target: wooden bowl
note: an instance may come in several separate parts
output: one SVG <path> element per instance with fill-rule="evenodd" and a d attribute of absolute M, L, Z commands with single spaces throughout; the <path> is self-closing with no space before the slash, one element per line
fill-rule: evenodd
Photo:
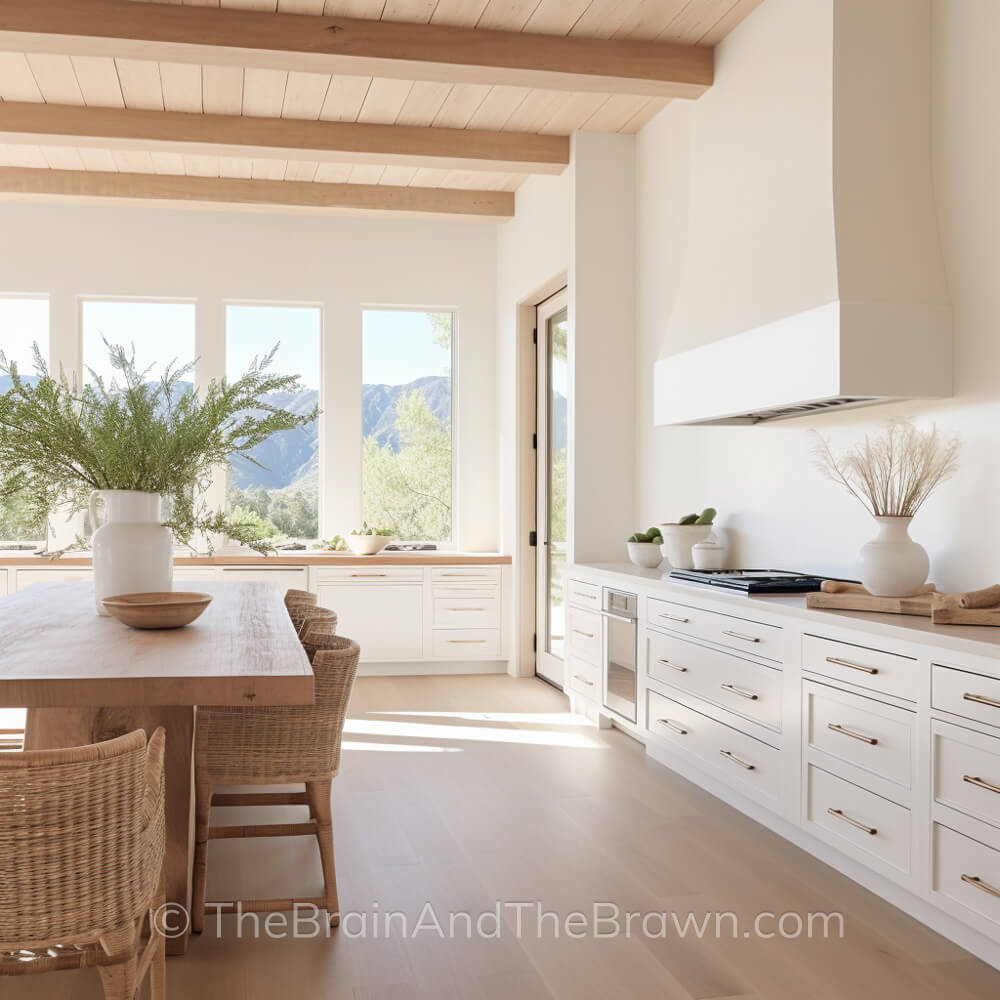
<path fill-rule="evenodd" d="M 102 601 L 110 615 L 127 626 L 139 629 L 171 629 L 183 627 L 194 621 L 206 610 L 212 599 L 210 595 L 193 592 L 155 592 L 111 596 Z"/>

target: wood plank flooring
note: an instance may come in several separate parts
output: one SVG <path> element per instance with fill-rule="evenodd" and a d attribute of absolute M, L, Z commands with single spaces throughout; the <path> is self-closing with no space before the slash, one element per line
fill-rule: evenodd
<path fill-rule="evenodd" d="M 342 911 L 368 914 L 369 935 L 359 937 L 360 917 L 348 918 L 330 939 L 252 939 L 247 923 L 240 938 L 234 916 L 222 919 L 220 937 L 212 919 L 185 957 L 168 961 L 168 993 L 178 1000 L 262 1000 L 322 997 L 326 1000 L 498 1000 L 505 999 L 696 1000 L 881 1000 L 898 995 L 911 1000 L 994 1000 L 1000 993 L 999 973 L 645 756 L 640 746 L 618 731 L 601 732 L 567 714 L 565 698 L 540 682 L 496 676 L 359 679 L 351 708 L 341 774 L 334 784 L 335 839 Z M 537 901 L 563 918 L 575 909 L 590 914 L 594 901 L 615 902 L 623 911 L 734 912 L 746 928 L 760 911 L 842 912 L 844 939 L 764 939 L 726 933 L 648 938 L 635 923 L 632 937 L 573 939 L 546 926 L 536 937 L 534 911 L 526 912 L 520 941 L 509 909 L 500 938 L 443 939 L 432 930 L 413 932 L 427 902 L 446 929 L 449 913 L 492 911 L 497 901 Z M 250 842 L 215 841 L 209 849 L 209 898 L 314 895 L 321 886 L 318 853 L 309 837 Z M 95 1000 L 101 996 L 96 974 L 74 972 L 2 982 L 3 998 Z M 409 919 L 410 937 L 400 934 L 372 936 L 372 914 L 402 911 Z M 257 822 L 260 809 L 218 809 L 217 822 Z M 301 807 L 288 807 L 285 818 L 303 819 Z"/>

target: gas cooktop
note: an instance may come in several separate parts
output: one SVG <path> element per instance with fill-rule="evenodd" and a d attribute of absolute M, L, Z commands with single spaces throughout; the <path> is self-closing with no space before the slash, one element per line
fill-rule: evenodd
<path fill-rule="evenodd" d="M 755 593 L 794 593 L 818 591 L 823 581 L 828 578 L 791 571 L 747 569 L 737 570 L 701 570 L 675 569 L 670 572 L 670 577 L 750 594 Z"/>

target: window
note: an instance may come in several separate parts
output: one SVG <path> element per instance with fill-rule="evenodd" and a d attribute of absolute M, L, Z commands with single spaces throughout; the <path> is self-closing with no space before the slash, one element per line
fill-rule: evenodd
<path fill-rule="evenodd" d="M 148 379 L 159 379 L 168 365 L 184 365 L 196 360 L 194 303 L 118 299 L 108 300 L 86 299 L 81 304 L 82 350 L 84 382 L 91 382 L 95 373 L 107 382 L 118 374 L 111 366 L 105 341 L 114 346 L 121 346 L 128 350 L 135 349 L 136 364 L 140 371 L 148 369 Z"/>
<path fill-rule="evenodd" d="M 453 481 L 453 361 L 455 318 L 452 312 L 371 309 L 363 313 L 363 517 L 372 527 L 388 529 L 400 540 L 449 541 L 452 537 Z"/>
<path fill-rule="evenodd" d="M 19 375 L 32 384 L 38 379 L 35 369 L 34 349 L 36 344 L 44 362 L 49 364 L 49 303 L 47 297 L 29 296 L 0 296 L 0 350 L 8 363 L 16 363 Z M 0 540 L 10 543 L 38 543 L 45 535 L 45 525 L 34 523 L 26 516 L 24 505 L 16 496 L 0 502 Z M 0 395 L 11 388 L 11 380 L 7 374 L 0 372 Z"/>
<path fill-rule="evenodd" d="M 259 519 L 261 538 L 314 540 L 319 538 L 319 453 L 318 420 L 306 426 L 275 434 L 250 452 L 257 464 L 237 456 L 232 461 L 228 492 L 229 509 Z M 228 380 L 240 377 L 256 357 L 267 355 L 278 344 L 270 371 L 299 376 L 303 388 L 299 393 L 275 395 L 268 401 L 297 413 L 307 413 L 318 404 L 321 369 L 321 308 L 310 306 L 230 304 L 226 308 L 226 373 Z"/>

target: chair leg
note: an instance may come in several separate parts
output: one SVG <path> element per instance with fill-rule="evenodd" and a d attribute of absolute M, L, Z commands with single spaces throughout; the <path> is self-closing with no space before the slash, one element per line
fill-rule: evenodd
<path fill-rule="evenodd" d="M 165 951 L 166 939 L 155 925 L 155 921 L 151 920 L 150 933 L 156 936 L 156 942 L 149 970 L 149 994 L 150 1000 L 166 1000 L 166 984 Z M 165 903 L 165 897 L 163 881 L 161 876 L 160 892 L 158 896 L 154 912 Z"/>
<path fill-rule="evenodd" d="M 334 857 L 331 796 L 332 788 L 332 778 L 321 781 L 308 782 L 307 789 L 317 826 L 316 835 L 320 851 L 325 887 L 326 905 L 332 927 L 340 924 L 339 906 Z"/>
<path fill-rule="evenodd" d="M 105 1000 L 135 1000 L 138 985 L 136 981 L 137 960 L 134 955 L 124 962 L 108 966 L 99 966 L 98 969 L 102 982 Z"/>
<path fill-rule="evenodd" d="M 193 883 L 191 925 L 193 933 L 202 933 L 204 926 L 207 871 L 207 853 L 212 795 L 212 786 L 207 782 L 196 781 L 196 789 L 195 848 L 193 866 Z"/>

